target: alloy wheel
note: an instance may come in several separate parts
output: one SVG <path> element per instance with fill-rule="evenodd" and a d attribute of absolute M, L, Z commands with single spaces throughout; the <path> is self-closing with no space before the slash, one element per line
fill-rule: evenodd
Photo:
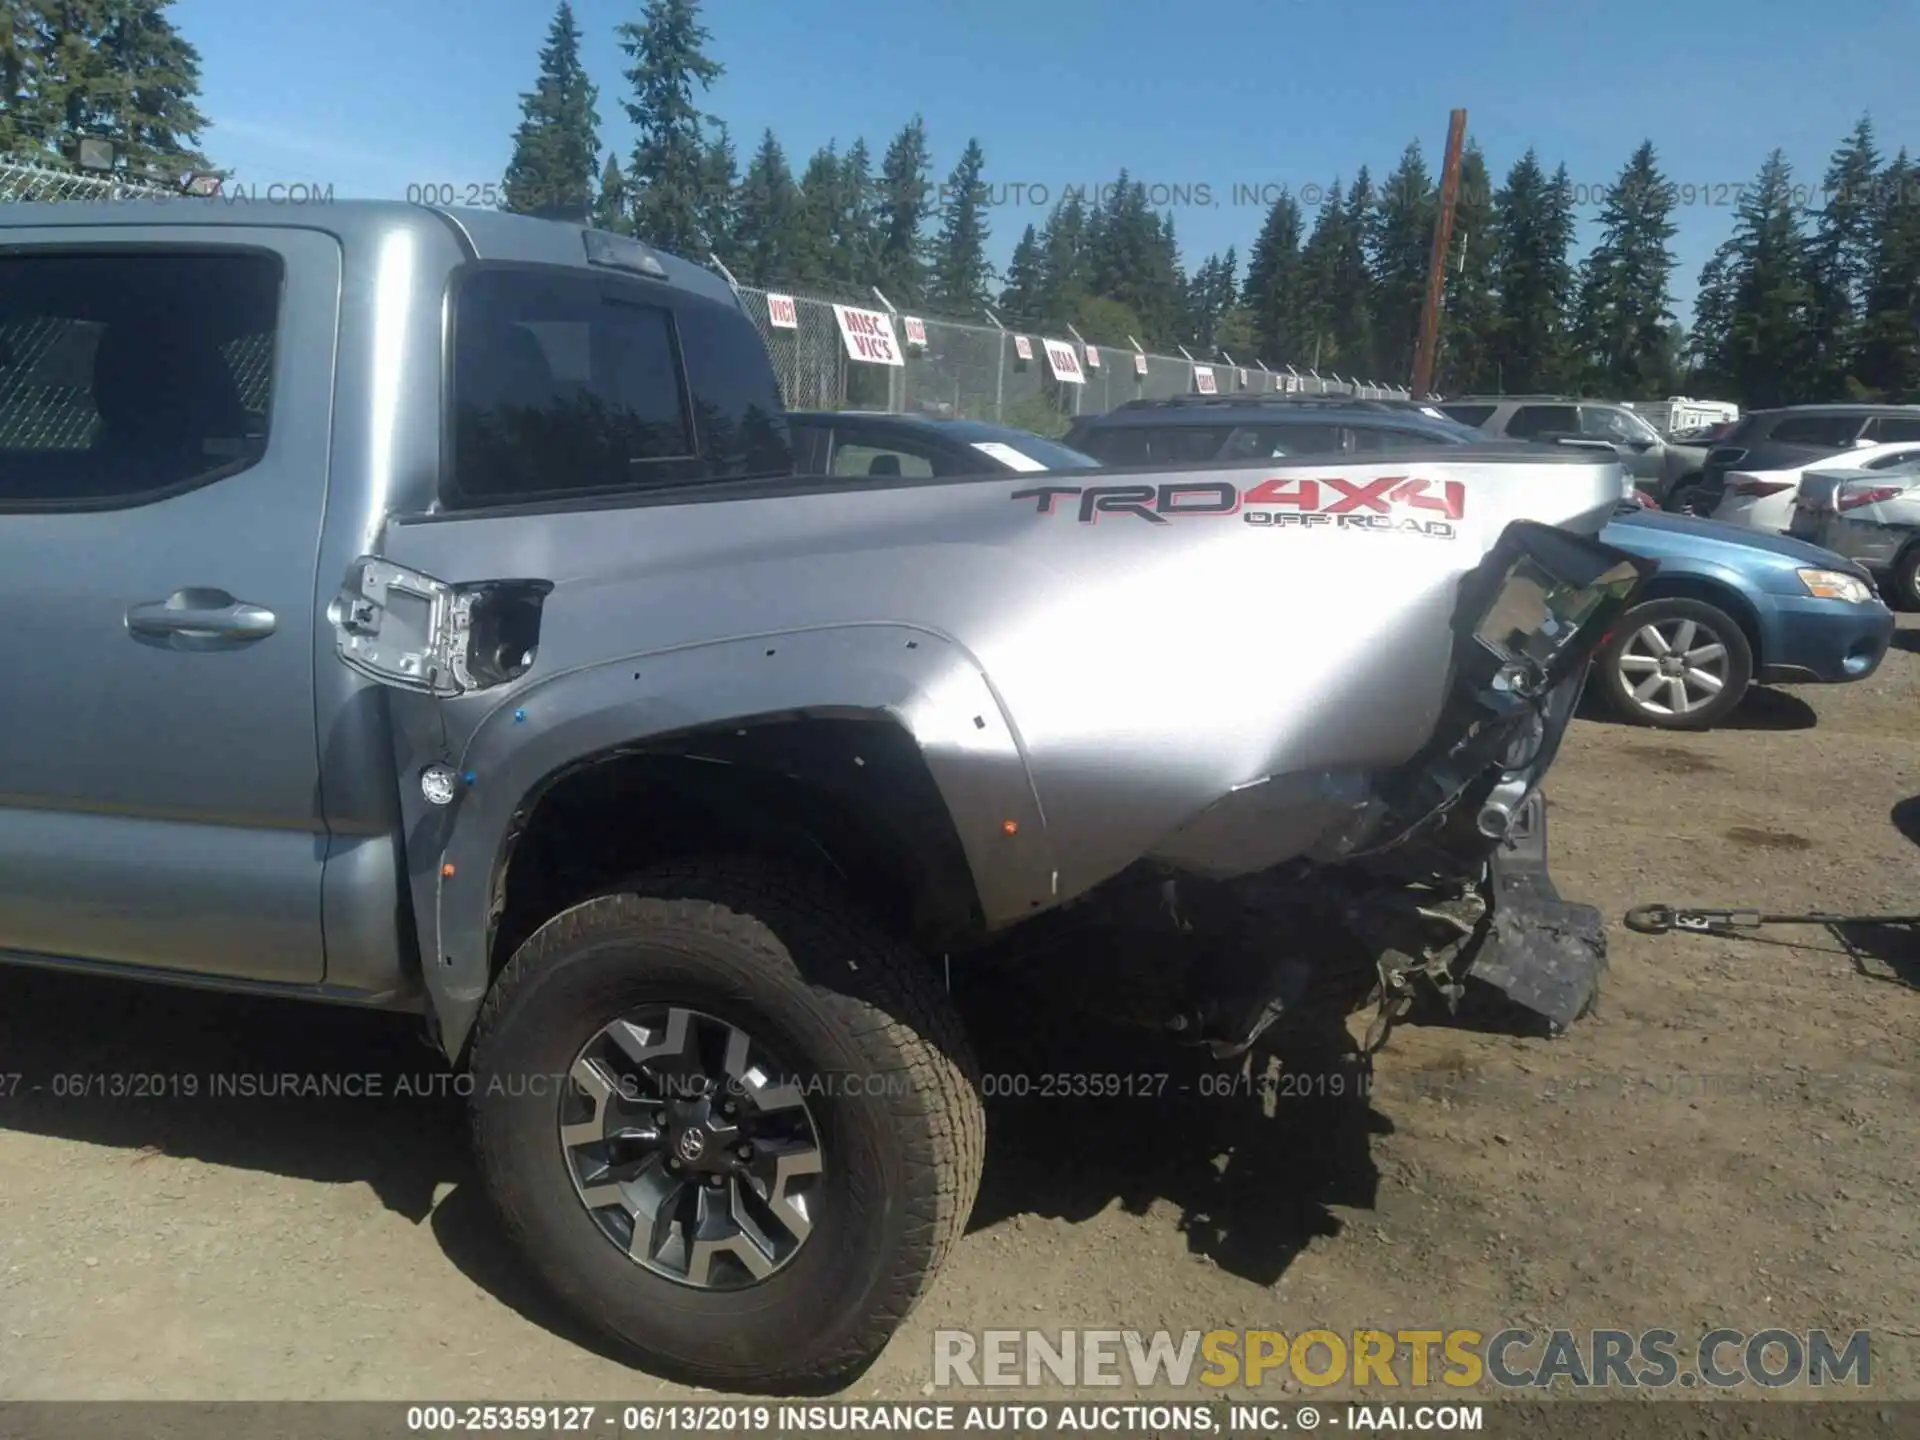
<path fill-rule="evenodd" d="M 819 1136 L 801 1088 L 774 1056 L 736 1025 L 692 1009 L 661 1005 L 635 1011 L 601 1028 L 575 1056 L 560 1104 L 559 1142 L 578 1196 L 606 1238 L 639 1266 L 670 1280 L 702 1290 L 733 1290 L 757 1284 L 793 1262 L 818 1220 L 810 1203 L 824 1169 Z"/>
<path fill-rule="evenodd" d="M 1639 627 L 1621 648 L 1617 662 L 1624 689 L 1635 704 L 1653 716 L 1680 716 L 1697 712 L 1713 702 L 1727 687 L 1730 663 L 1728 647 L 1714 631 L 1694 619 L 1676 618 L 1650 622 Z"/>

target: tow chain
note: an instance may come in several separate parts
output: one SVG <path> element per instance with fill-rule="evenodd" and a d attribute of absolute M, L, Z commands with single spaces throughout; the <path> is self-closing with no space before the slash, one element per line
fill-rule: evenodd
<path fill-rule="evenodd" d="M 1920 925 L 1920 914 L 1886 915 L 1848 914 L 1825 912 L 1771 913 L 1753 909 L 1721 909 L 1702 907 L 1677 907 L 1661 904 L 1649 904 L 1630 909 L 1623 918 L 1627 928 L 1641 934 L 1658 935 L 1678 930 L 1695 933 L 1726 934 L 1775 925 Z"/>

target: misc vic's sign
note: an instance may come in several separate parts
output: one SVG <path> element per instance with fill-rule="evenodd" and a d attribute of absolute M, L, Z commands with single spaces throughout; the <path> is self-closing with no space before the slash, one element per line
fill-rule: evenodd
<path fill-rule="evenodd" d="M 832 307 L 849 357 L 856 360 L 898 367 L 905 365 L 890 318 L 878 312 L 837 304 Z"/>
<path fill-rule="evenodd" d="M 1012 491 L 1011 500 L 1033 502 L 1037 514 L 1054 515 L 1063 500 L 1075 500 L 1080 523 L 1095 524 L 1103 514 L 1129 516 L 1159 525 L 1184 517 L 1240 516 L 1249 526 L 1281 528 L 1318 527 L 1396 532 L 1451 539 L 1457 534 L 1454 523 L 1464 518 L 1466 487 L 1462 481 L 1389 476 L 1366 480 L 1335 478 L 1273 478 L 1244 489 L 1226 481 L 1092 486 L 1041 485 Z"/>

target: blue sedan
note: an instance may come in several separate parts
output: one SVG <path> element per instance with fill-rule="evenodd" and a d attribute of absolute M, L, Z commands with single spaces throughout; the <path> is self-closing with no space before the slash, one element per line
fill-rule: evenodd
<path fill-rule="evenodd" d="M 1891 642 L 1896 620 L 1863 568 L 1829 551 L 1796 539 L 1660 511 L 1636 510 L 1614 519 L 1601 538 L 1631 554 L 1659 561 L 1659 568 L 1595 655 L 1593 679 L 1619 713 L 1635 722 L 1670 729 L 1706 729 L 1734 710 L 1752 683 L 1840 683 L 1864 679 L 1878 668 Z"/>

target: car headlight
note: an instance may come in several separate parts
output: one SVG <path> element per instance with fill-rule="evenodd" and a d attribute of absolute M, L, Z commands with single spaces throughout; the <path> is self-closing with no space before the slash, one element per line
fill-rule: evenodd
<path fill-rule="evenodd" d="M 1839 572 L 1817 569 L 1800 569 L 1796 573 L 1811 595 L 1853 603 L 1865 603 L 1874 599 L 1873 589 L 1858 577 Z"/>

